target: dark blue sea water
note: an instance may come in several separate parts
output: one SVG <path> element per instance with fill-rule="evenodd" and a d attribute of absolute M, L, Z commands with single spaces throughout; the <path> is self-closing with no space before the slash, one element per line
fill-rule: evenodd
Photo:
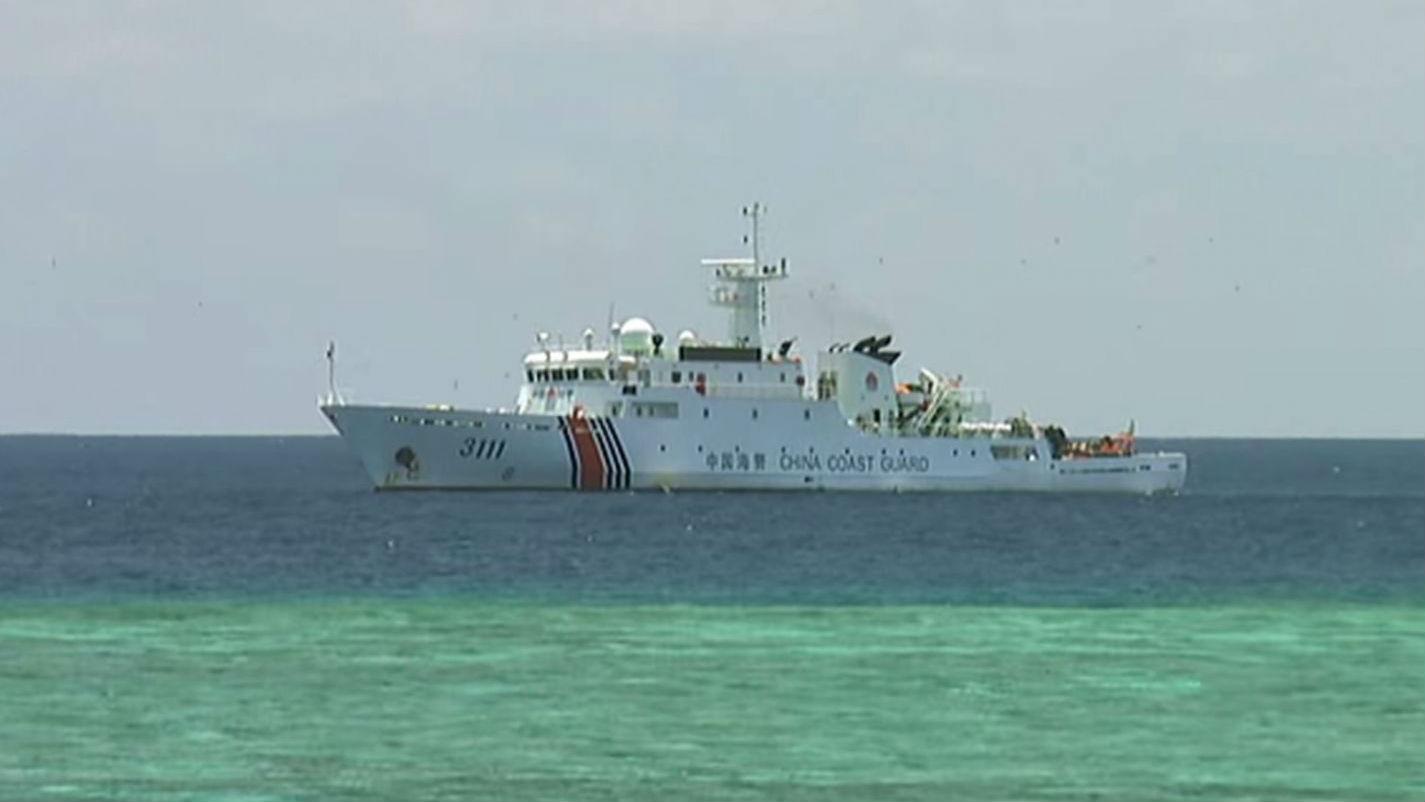
<path fill-rule="evenodd" d="M 1192 469 L 1180 496 L 776 494 L 375 493 L 337 438 L 0 437 L 0 800 L 869 800 L 1425 800 L 1425 442 L 1196 440 L 1145 444 L 1187 451 Z"/>
<path fill-rule="evenodd" d="M 1217 599 L 1425 600 L 1425 443 L 1417 441 L 1285 441 L 1197 440 L 1145 444 L 1189 452 L 1192 467 L 1187 492 L 1179 496 L 776 494 L 564 494 L 560 493 L 384 494 L 371 492 L 358 466 L 336 438 L 170 438 L 0 437 L 0 596 L 12 598 L 188 597 L 467 594 L 552 600 L 765 603 L 1172 604 Z"/>

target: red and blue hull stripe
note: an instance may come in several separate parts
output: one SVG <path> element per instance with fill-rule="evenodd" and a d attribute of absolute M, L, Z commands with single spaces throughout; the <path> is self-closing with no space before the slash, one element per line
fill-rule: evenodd
<path fill-rule="evenodd" d="M 626 489 L 630 487 L 631 473 L 629 460 L 613 421 L 606 417 L 577 414 L 557 419 L 570 461 L 570 484 L 573 489 L 594 490 Z"/>

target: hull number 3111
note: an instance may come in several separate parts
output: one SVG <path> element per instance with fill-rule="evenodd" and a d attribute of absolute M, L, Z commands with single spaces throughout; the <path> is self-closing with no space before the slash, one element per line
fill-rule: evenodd
<path fill-rule="evenodd" d="M 469 437 L 465 438 L 458 453 L 462 458 L 485 459 L 498 459 L 503 453 L 506 444 L 505 440 Z"/>

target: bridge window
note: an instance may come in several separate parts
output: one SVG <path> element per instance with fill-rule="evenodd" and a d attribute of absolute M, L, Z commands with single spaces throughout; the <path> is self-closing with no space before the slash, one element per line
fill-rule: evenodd
<path fill-rule="evenodd" d="M 550 373 L 548 369 L 541 369 L 536 371 L 536 377 L 539 382 L 545 382 L 549 381 Z"/>
<path fill-rule="evenodd" d="M 681 384 L 681 372 L 676 370 L 671 372 L 671 384 Z"/>
<path fill-rule="evenodd" d="M 673 402 L 636 402 L 631 405 L 636 417 L 646 417 L 670 419 L 679 417 L 678 404 Z"/>
<path fill-rule="evenodd" d="M 583 379 L 587 381 L 602 381 L 605 377 L 605 373 L 603 368 L 594 367 L 592 368 L 587 367 L 582 370 Z"/>

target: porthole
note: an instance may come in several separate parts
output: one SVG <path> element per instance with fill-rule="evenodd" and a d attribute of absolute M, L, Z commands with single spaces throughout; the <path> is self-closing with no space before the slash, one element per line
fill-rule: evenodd
<path fill-rule="evenodd" d="M 753 420 L 758 419 L 759 414 L 757 409 L 754 408 L 751 412 L 751 416 Z"/>
<path fill-rule="evenodd" d="M 703 410 L 703 416 L 705 419 L 710 417 L 710 411 L 706 406 Z"/>
<path fill-rule="evenodd" d="M 810 421 L 811 417 L 811 411 L 808 409 L 804 409 L 803 416 L 804 414 L 804 420 Z"/>

